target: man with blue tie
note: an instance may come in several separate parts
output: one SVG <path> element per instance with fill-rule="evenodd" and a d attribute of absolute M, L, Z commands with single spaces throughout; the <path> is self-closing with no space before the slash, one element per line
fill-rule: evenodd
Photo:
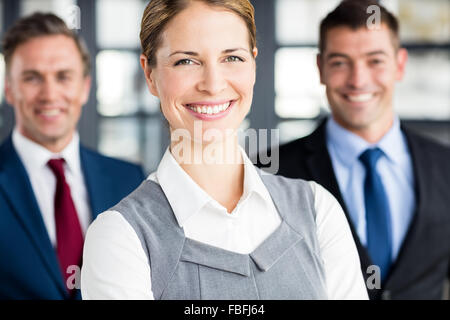
<path fill-rule="evenodd" d="M 90 71 L 89 56 L 83 42 L 65 24 L 61 19 L 52 14 L 36 13 L 18 20 L 3 36 L 3 49 L 6 69 L 5 86 L 5 97 L 14 110 L 16 123 L 13 132 L 0 147 L 0 299 L 81 299 L 79 281 L 84 234 L 89 224 L 101 212 L 113 206 L 137 187 L 144 178 L 142 168 L 137 165 L 103 156 L 82 146 L 76 128 L 82 109 L 88 98 L 90 86 Z"/>
<path fill-rule="evenodd" d="M 279 174 L 295 178 L 314 180 L 326 187 L 339 201 L 347 215 L 360 256 L 362 271 L 367 281 L 370 299 L 441 299 L 444 295 L 444 283 L 450 277 L 450 149 L 416 134 L 404 127 L 394 112 L 393 105 L 394 85 L 402 79 L 407 61 L 407 51 L 400 47 L 397 19 L 376 1 L 363 1 L 345 0 L 321 21 L 319 49 L 317 63 L 320 73 L 321 83 L 325 85 L 332 116 L 321 124 L 312 134 L 279 147 Z M 379 7 L 379 24 L 374 26 L 370 17 L 374 11 L 367 8 L 372 5 Z M 378 273 L 380 282 L 375 281 Z"/>

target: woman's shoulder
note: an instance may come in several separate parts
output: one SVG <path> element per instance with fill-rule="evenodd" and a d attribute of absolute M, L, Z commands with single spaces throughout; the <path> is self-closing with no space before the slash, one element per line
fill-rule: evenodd
<path fill-rule="evenodd" d="M 314 207 L 316 212 L 325 212 L 332 207 L 340 207 L 336 199 L 328 190 L 318 183 L 314 181 L 297 178 L 290 178 L 265 172 L 261 169 L 257 168 L 259 175 L 271 194 L 275 193 L 277 194 L 284 194 L 283 198 L 290 199 L 307 198 Z"/>
<path fill-rule="evenodd" d="M 131 227 L 127 221 L 119 211 L 113 210 L 109 210 L 102 213 L 100 213 L 90 225 L 86 234 L 86 238 L 91 237 L 104 237 L 109 238 L 112 236 L 116 235 L 118 231 L 122 232 L 129 229 Z"/>
<path fill-rule="evenodd" d="M 127 220 L 122 216 L 120 212 L 112 210 L 108 210 L 98 215 L 88 228 L 85 238 L 84 254 L 85 256 L 94 257 L 100 253 L 113 248 L 118 244 L 122 247 L 133 248 L 139 241 L 134 230 Z"/>
<path fill-rule="evenodd" d="M 130 214 L 134 216 L 138 215 L 139 216 L 143 214 L 147 215 L 153 212 L 160 211 L 160 206 L 167 206 L 168 204 L 167 200 L 161 187 L 158 183 L 150 179 L 146 179 L 141 185 L 109 210 L 110 211 L 120 212 L 127 220 Z"/>
<path fill-rule="evenodd" d="M 298 178 L 291 178 L 266 172 L 261 169 L 257 168 L 257 170 L 262 180 L 268 189 L 271 193 L 280 191 L 284 193 L 289 197 L 292 196 L 297 197 L 301 195 L 308 198 L 312 200 L 316 198 L 317 194 L 322 195 L 326 190 L 321 186 L 315 182 L 302 179 Z"/>
<path fill-rule="evenodd" d="M 291 187 L 291 188 L 303 186 L 301 187 L 308 187 L 309 182 L 303 179 L 297 178 L 291 178 L 280 175 L 267 172 L 260 168 L 255 167 L 259 175 L 264 182 L 278 185 L 287 188 Z"/>

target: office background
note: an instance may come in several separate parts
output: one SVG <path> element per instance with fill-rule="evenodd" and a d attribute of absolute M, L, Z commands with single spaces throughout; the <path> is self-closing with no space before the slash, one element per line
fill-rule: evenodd
<path fill-rule="evenodd" d="M 77 23 L 74 12 L 79 11 L 79 32 L 87 43 L 92 59 L 93 70 L 91 74 L 93 79 L 90 97 L 78 126 L 83 144 L 109 155 L 142 163 L 148 173 L 155 169 L 168 143 L 168 130 L 166 122 L 160 113 L 158 100 L 148 92 L 139 63 L 139 36 L 140 20 L 147 0 L 0 0 L 0 35 L 18 18 L 36 11 L 51 12 L 58 14 L 70 24 Z M 318 72 L 315 63 L 319 22 L 340 0 L 251 0 L 255 8 L 259 54 L 257 60 L 257 77 L 252 108 L 242 128 L 268 129 L 279 128 L 280 140 L 271 143 L 282 143 L 309 134 L 329 111 L 323 86 L 319 82 Z M 395 108 L 405 124 L 450 146 L 450 0 L 384 0 L 384 4 L 400 19 L 402 44 L 410 51 L 405 79 L 396 87 Z M 14 125 L 13 109 L 4 102 L 4 64 L 0 49 L 0 141 L 6 137 Z"/>

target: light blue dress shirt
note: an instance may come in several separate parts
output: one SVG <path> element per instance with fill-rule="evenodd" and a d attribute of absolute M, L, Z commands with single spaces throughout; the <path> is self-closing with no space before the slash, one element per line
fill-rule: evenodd
<path fill-rule="evenodd" d="M 396 117 L 391 128 L 377 144 L 371 144 L 355 134 L 343 128 L 332 117 L 327 121 L 326 130 L 327 146 L 340 190 L 352 221 L 361 242 L 365 247 L 367 243 L 367 237 L 364 196 L 364 189 L 365 169 L 358 157 L 368 148 L 379 147 L 383 152 L 383 156 L 377 161 L 376 170 L 380 175 L 388 197 L 391 216 L 392 238 L 392 261 L 396 259 L 411 222 L 415 209 L 414 177 L 411 157 L 405 136 L 400 129 L 400 120 Z"/>

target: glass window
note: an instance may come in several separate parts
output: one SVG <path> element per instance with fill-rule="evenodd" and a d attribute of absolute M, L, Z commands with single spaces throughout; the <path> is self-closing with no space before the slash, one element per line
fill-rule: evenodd
<path fill-rule="evenodd" d="M 450 40 L 450 0 L 429 0 L 425 1 L 421 0 L 400 0 L 398 3 L 396 13 L 401 22 L 400 33 L 400 37 L 404 43 L 421 42 L 448 43 Z"/>
<path fill-rule="evenodd" d="M 450 50 L 410 50 L 408 62 L 406 68 L 406 72 L 403 80 L 397 84 L 395 95 L 394 105 L 398 114 L 403 118 L 408 119 L 419 119 L 450 120 Z"/>
<path fill-rule="evenodd" d="M 99 133 L 99 143 L 98 147 L 100 152 L 110 156 L 141 163 L 142 159 L 140 152 L 139 143 L 139 128 L 140 128 L 138 119 L 132 118 L 115 118 L 113 119 L 103 118 L 100 120 Z"/>
<path fill-rule="evenodd" d="M 275 111 L 278 116 L 284 118 L 316 118 L 320 113 L 321 109 L 326 109 L 327 104 L 325 94 L 325 89 L 320 83 L 319 73 L 316 64 L 316 57 L 318 49 L 312 48 L 281 48 L 276 52 L 275 61 Z"/>
<path fill-rule="evenodd" d="M 3 30 L 3 1 L 0 1 L 0 34 L 2 34 Z"/>
<path fill-rule="evenodd" d="M 144 157 L 141 161 L 144 166 L 145 171 L 148 173 L 155 171 L 162 157 L 162 152 L 166 152 L 163 148 L 167 147 L 167 143 L 165 146 L 163 143 L 161 135 L 162 130 L 166 130 L 169 131 L 168 125 L 166 125 L 158 118 L 145 120 L 145 129 L 143 133 L 145 142 L 144 145 Z"/>
<path fill-rule="evenodd" d="M 148 2 L 143 0 L 97 0 L 96 5 L 96 25 L 98 53 L 96 57 L 97 85 L 97 109 L 101 117 L 99 149 L 107 154 L 141 163 L 148 174 L 156 169 L 162 155 L 164 124 L 159 114 L 159 100 L 150 94 L 139 62 L 140 48 L 139 36 L 141 19 L 144 9 Z"/>
<path fill-rule="evenodd" d="M 324 18 L 329 11 L 336 7 L 340 0 L 278 0 L 276 3 L 276 38 L 279 44 L 283 45 L 292 44 L 299 44 L 303 43 L 312 44 L 316 44 L 318 41 L 319 26 L 320 20 Z"/>
<path fill-rule="evenodd" d="M 139 57 L 137 53 L 129 51 L 103 50 L 97 56 L 96 62 L 97 74 L 97 89 L 98 111 L 101 115 L 108 116 L 128 115 L 136 113 L 142 104 L 145 111 L 150 112 L 154 112 L 158 110 L 158 100 L 149 93 L 142 70 L 139 65 Z"/>
<path fill-rule="evenodd" d="M 147 174 L 156 170 L 160 160 L 167 144 L 162 146 L 163 142 L 161 136 L 162 130 L 169 130 L 167 126 L 163 128 L 160 126 L 164 126 L 159 118 L 143 119 L 134 118 L 103 118 L 100 123 L 100 132 L 99 151 L 112 157 L 120 158 L 142 164 Z"/>
<path fill-rule="evenodd" d="M 138 0 L 129 0 L 125 1 L 121 0 L 98 0 L 96 4 L 97 16 L 97 38 L 100 48 L 138 48 L 140 44 L 139 40 L 140 24 L 146 1 Z"/>
<path fill-rule="evenodd" d="M 446 0 L 385 0 L 380 2 L 389 10 L 396 15 L 401 22 L 400 35 L 403 42 L 427 42 L 448 43 L 450 36 L 450 1 Z M 318 40 L 318 31 L 320 20 L 324 18 L 328 12 L 338 5 L 341 0 L 278 0 L 276 6 L 276 36 L 279 44 L 285 45 L 290 44 L 311 43 L 315 44 Z"/>
<path fill-rule="evenodd" d="M 73 10 L 77 0 L 22 0 L 21 7 L 21 15 L 23 16 L 31 14 L 37 11 L 44 12 L 51 12 L 57 15 L 63 19 L 69 25 L 71 25 L 74 11 Z"/>

